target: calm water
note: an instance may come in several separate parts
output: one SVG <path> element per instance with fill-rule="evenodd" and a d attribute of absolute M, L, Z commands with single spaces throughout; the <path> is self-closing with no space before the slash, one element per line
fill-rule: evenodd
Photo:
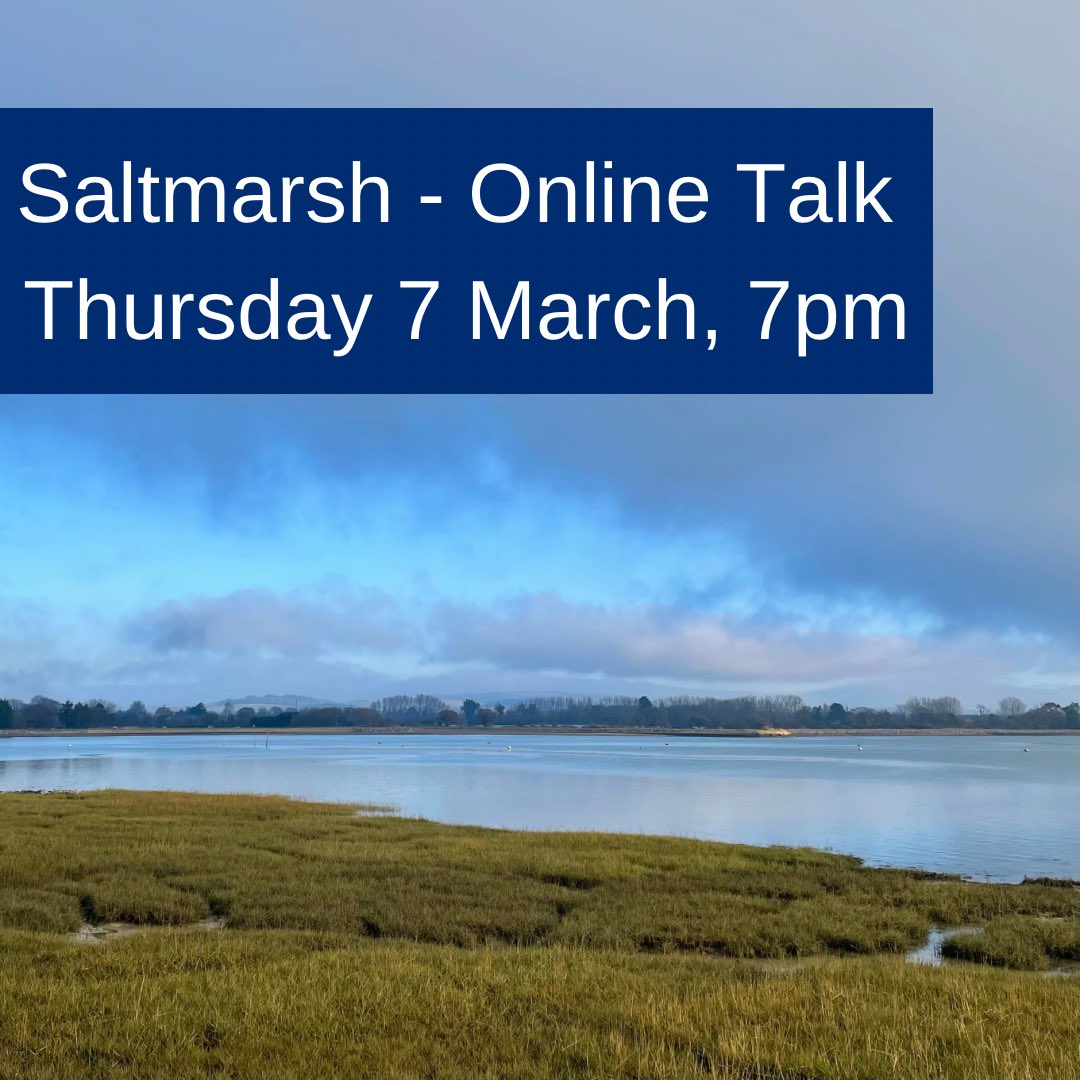
<path fill-rule="evenodd" d="M 581 829 L 685 835 L 724 841 L 809 845 L 858 854 L 871 863 L 913 866 L 1005 881 L 1037 875 L 1080 877 L 1080 737 L 865 737 L 861 753 L 855 737 L 763 739 L 499 735 L 364 736 L 342 735 L 271 735 L 267 749 L 262 736 L 136 736 L 0 739 L 0 790 L 110 787 L 284 794 L 314 799 L 375 802 L 438 821 L 534 829 Z"/>

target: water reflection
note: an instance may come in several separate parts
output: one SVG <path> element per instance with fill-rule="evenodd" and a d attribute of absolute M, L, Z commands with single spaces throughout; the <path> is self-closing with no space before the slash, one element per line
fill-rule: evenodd
<path fill-rule="evenodd" d="M 1001 880 L 1017 880 L 1026 875 L 1080 876 L 1080 806 L 1075 795 L 1080 739 L 1050 736 L 1028 742 L 996 737 L 883 737 L 861 740 L 843 737 L 766 740 L 655 737 L 477 735 L 366 736 L 330 735 L 235 736 L 127 736 L 0 739 L 0 790 L 114 787 L 279 793 L 300 797 L 390 804 L 402 812 L 444 821 L 527 829 L 585 829 L 674 834 L 737 842 L 802 844 L 852 852 L 878 864 L 911 865 Z"/>
<path fill-rule="evenodd" d="M 929 930 L 927 940 L 920 946 L 910 951 L 905 955 L 909 963 L 938 967 L 942 966 L 947 962 L 943 954 L 943 945 L 952 937 L 962 934 L 981 934 L 984 928 L 977 926 L 967 926 L 947 928 L 933 926 Z"/>

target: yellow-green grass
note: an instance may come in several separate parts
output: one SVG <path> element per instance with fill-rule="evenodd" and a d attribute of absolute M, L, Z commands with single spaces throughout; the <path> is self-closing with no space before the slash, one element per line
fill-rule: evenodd
<path fill-rule="evenodd" d="M 358 813 L 358 807 L 274 798 L 107 791 L 81 794 L 0 794 L 0 1077 L 196 1076 L 295 1077 L 729 1076 L 777 1079 L 842 1077 L 1077 1077 L 1078 980 L 1005 970 L 995 965 L 1039 968 L 1073 954 L 1080 892 L 1066 884 L 991 885 L 862 866 L 855 858 L 804 849 L 733 846 L 670 838 L 496 831 Z M 931 925 L 985 925 L 983 963 L 932 969 L 906 964 L 901 953 L 923 940 Z M 65 937 L 85 922 L 123 921 L 151 928 L 137 936 L 88 947 Z M 211 916 L 224 919 L 226 930 L 209 934 L 180 928 Z"/>
<path fill-rule="evenodd" d="M 883 1078 L 979 1078 L 983 1080 L 1076 1080 L 1079 1003 L 1076 984 L 971 965 L 948 969 L 913 968 L 898 957 L 805 960 L 792 964 L 551 947 L 454 947 L 292 931 L 226 931 L 218 934 L 159 930 L 99 947 L 80 946 L 53 935 L 0 931 L 0 1075 L 25 1080 L 97 1077 L 597 1077 Z"/>
<path fill-rule="evenodd" d="M 968 925 L 1011 916 L 1015 926 L 1035 919 L 1080 917 L 1080 891 L 1043 884 L 1009 886 L 936 879 L 916 872 L 866 868 L 852 857 L 804 849 L 726 845 L 674 838 L 571 833 L 526 833 L 440 825 L 425 821 L 359 814 L 353 805 L 304 803 L 283 798 L 105 791 L 86 793 L 0 795 L 0 926 L 70 932 L 86 921 L 169 925 L 222 916 L 231 928 L 313 930 L 461 945 L 495 943 L 688 952 L 763 958 L 842 952 L 900 952 L 923 941 L 931 924 Z"/>

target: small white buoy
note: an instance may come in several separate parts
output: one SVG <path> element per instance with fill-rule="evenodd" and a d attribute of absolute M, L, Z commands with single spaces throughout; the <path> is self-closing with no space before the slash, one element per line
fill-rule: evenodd
<path fill-rule="evenodd" d="M 512 751 L 512 747 L 508 745 L 506 748 L 507 752 L 511 752 Z"/>
<path fill-rule="evenodd" d="M 1023 748 L 1023 752 L 1029 752 L 1029 748 L 1025 748 L 1027 747 Z"/>
<path fill-rule="evenodd" d="M 859 751 L 863 751 L 863 748 L 861 744 L 858 744 L 857 746 L 857 750 Z"/>

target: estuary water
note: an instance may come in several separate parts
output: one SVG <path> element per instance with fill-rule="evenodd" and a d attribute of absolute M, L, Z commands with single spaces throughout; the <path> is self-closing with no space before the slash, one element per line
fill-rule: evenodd
<path fill-rule="evenodd" d="M 0 738 L 0 790 L 122 788 L 283 794 L 311 799 L 375 803 L 438 821 L 520 829 L 565 829 L 668 834 L 744 843 L 806 845 L 857 854 L 873 865 L 912 866 L 1004 882 L 1039 875 L 1080 878 L 1080 737 L 906 736 L 843 736 L 752 739 L 707 737 L 510 735 L 495 730 L 463 735 L 274 734 L 212 735 Z"/>

